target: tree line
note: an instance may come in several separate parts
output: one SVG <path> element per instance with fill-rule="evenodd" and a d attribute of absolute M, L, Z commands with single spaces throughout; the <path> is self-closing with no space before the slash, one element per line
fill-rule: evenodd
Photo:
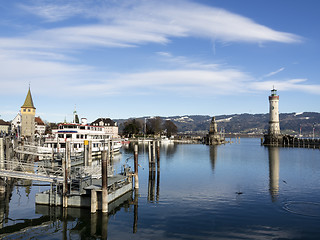
<path fill-rule="evenodd" d="M 145 121 L 142 119 L 130 119 L 124 123 L 122 134 L 131 137 L 134 135 L 140 135 L 144 134 L 149 135 L 165 135 L 168 137 L 170 137 L 174 135 L 178 132 L 178 128 L 177 127 L 172 121 L 168 120 L 163 120 L 159 117 L 155 117 L 153 118 L 149 118 Z"/>

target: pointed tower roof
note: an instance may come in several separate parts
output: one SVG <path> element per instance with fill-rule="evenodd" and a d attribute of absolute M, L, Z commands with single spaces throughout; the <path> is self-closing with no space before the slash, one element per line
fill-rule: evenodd
<path fill-rule="evenodd" d="M 30 88 L 30 86 L 24 103 L 22 107 L 23 108 L 33 108 L 35 109 L 33 102 L 31 93 Z"/>

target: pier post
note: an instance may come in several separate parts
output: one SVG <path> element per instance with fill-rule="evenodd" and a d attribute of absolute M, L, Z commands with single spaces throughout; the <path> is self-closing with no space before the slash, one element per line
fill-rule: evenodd
<path fill-rule="evenodd" d="M 53 183 L 50 183 L 50 187 L 49 198 L 49 206 L 52 206 L 54 202 L 53 189 Z"/>
<path fill-rule="evenodd" d="M 110 159 L 113 159 L 114 157 L 114 143 L 111 139 L 111 155 Z"/>
<path fill-rule="evenodd" d="M 95 189 L 92 189 L 91 192 L 91 213 L 96 213 L 97 209 L 97 193 Z"/>
<path fill-rule="evenodd" d="M 157 141 L 157 170 L 159 173 L 160 169 L 160 141 Z"/>
<path fill-rule="evenodd" d="M 158 171 L 157 175 L 156 190 L 156 201 L 158 202 L 159 201 L 160 189 L 160 171 Z"/>
<path fill-rule="evenodd" d="M 71 151 L 70 142 L 66 142 L 66 147 L 65 152 L 66 156 L 67 168 L 70 169 L 71 167 Z"/>
<path fill-rule="evenodd" d="M 107 214 L 103 214 L 102 217 L 101 232 L 101 239 L 105 240 L 107 239 L 108 227 L 108 216 Z"/>
<path fill-rule="evenodd" d="M 88 140 L 84 140 L 84 146 L 83 144 L 84 150 L 84 166 L 88 166 L 88 147 L 89 141 Z"/>
<path fill-rule="evenodd" d="M 153 170 L 152 169 L 151 165 L 152 161 L 151 145 L 151 141 L 148 141 L 148 153 L 149 167 L 149 171 Z"/>
<path fill-rule="evenodd" d="M 108 195 L 107 186 L 108 182 L 107 177 L 107 171 L 108 166 L 107 161 L 107 156 L 106 151 L 103 151 L 102 154 L 102 190 L 102 213 L 108 213 Z"/>
<path fill-rule="evenodd" d="M 139 189 L 135 189 L 134 192 L 134 202 L 133 200 L 134 208 L 134 218 L 133 229 L 133 233 L 136 233 L 138 228 L 138 197 Z"/>
<path fill-rule="evenodd" d="M 62 158 L 63 178 L 64 176 L 63 187 L 63 191 L 62 195 L 63 199 L 63 208 L 66 208 L 68 205 L 67 193 L 68 191 L 68 177 L 67 160 L 67 156 L 66 153 L 64 158 Z"/>
<path fill-rule="evenodd" d="M 4 143 L 3 138 L 0 138 L 0 169 L 3 169 L 4 167 L 4 159 L 5 161 L 4 156 Z"/>
<path fill-rule="evenodd" d="M 92 141 L 89 141 L 88 144 L 88 166 L 91 166 L 92 164 Z"/>
<path fill-rule="evenodd" d="M 90 224 L 91 222 L 90 227 L 90 233 L 92 237 L 94 237 L 96 233 L 97 229 L 97 222 L 98 214 L 91 214 L 91 218 L 90 221 L 91 219 Z"/>
<path fill-rule="evenodd" d="M 138 144 L 134 145 L 134 170 L 135 174 L 134 172 L 135 184 L 135 189 L 139 189 L 139 185 L 138 172 L 138 145 L 136 145 Z"/>
<path fill-rule="evenodd" d="M 108 142 L 107 155 L 107 159 L 108 163 L 110 163 L 111 155 L 111 142 L 109 141 L 113 141 L 109 139 Z"/>
<path fill-rule="evenodd" d="M 155 163 L 156 155 L 156 142 L 154 139 L 152 146 L 153 144 L 153 158 L 152 159 L 153 163 Z"/>

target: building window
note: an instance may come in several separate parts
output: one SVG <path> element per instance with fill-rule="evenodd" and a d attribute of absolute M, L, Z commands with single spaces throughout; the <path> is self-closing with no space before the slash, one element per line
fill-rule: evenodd
<path fill-rule="evenodd" d="M 30 112 L 30 109 L 28 109 L 28 112 Z"/>
<path fill-rule="evenodd" d="M 23 112 L 26 112 L 26 109 L 23 109 Z"/>
<path fill-rule="evenodd" d="M 72 138 L 72 134 L 66 134 L 66 138 Z"/>

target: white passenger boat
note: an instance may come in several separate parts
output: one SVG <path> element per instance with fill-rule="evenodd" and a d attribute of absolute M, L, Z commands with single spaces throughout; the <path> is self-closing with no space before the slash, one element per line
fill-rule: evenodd
<path fill-rule="evenodd" d="M 58 125 L 58 129 L 52 130 L 52 135 L 45 138 L 45 145 L 47 148 L 51 148 L 53 152 L 65 152 L 66 144 L 68 141 L 70 144 L 71 152 L 84 152 L 85 146 L 89 146 L 92 152 L 99 152 L 108 149 L 108 142 L 110 142 L 110 150 L 115 153 L 119 151 L 122 145 L 120 139 L 113 138 L 111 134 L 106 132 L 104 127 L 98 126 L 93 126 L 85 124 L 66 123 Z"/>

